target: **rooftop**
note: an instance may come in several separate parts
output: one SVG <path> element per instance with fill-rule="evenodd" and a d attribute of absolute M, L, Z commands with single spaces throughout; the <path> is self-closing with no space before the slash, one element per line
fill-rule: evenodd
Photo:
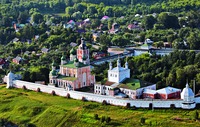
<path fill-rule="evenodd" d="M 181 89 L 179 89 L 168 86 L 169 87 L 162 88 L 164 89 L 157 90 L 157 93 L 164 94 L 168 94 L 173 93 L 179 91 L 181 91 Z"/>
<path fill-rule="evenodd" d="M 69 68 L 79 68 L 87 66 L 89 66 L 82 63 L 79 62 L 79 66 L 75 66 L 75 65 L 73 61 L 69 61 L 69 62 L 63 65 L 61 65 L 61 66 Z"/>
<path fill-rule="evenodd" d="M 131 78 L 130 79 L 126 79 L 123 83 L 119 84 L 118 87 L 123 88 L 135 90 L 142 87 L 141 86 L 140 80 Z"/>

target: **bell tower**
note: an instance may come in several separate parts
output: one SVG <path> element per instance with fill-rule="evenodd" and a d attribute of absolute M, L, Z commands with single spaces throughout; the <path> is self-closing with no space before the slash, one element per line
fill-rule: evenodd
<path fill-rule="evenodd" d="M 89 49 L 87 47 L 83 38 L 81 38 L 81 43 L 78 48 L 77 51 L 77 57 L 78 61 L 83 63 L 84 61 L 85 64 L 89 64 L 90 63 L 89 54 Z"/>

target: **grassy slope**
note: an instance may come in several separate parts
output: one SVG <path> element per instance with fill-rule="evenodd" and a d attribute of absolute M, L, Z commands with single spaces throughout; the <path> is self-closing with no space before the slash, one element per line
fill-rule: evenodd
<path fill-rule="evenodd" d="M 68 99 L 62 97 L 54 96 L 42 93 L 39 93 L 31 91 L 26 91 L 19 89 L 6 89 L 5 86 L 0 86 L 0 118 L 4 118 L 17 124 L 22 125 L 26 123 L 32 123 L 37 126 L 42 127 L 55 127 L 55 126 L 59 127 L 70 126 L 68 127 L 75 126 L 82 127 L 86 126 L 90 127 L 91 126 L 103 126 L 101 125 L 110 126 L 123 126 L 127 127 L 132 126 L 149 126 L 150 122 L 151 122 L 153 126 L 164 126 L 168 127 L 170 126 L 177 127 L 198 126 L 200 122 L 192 120 L 193 113 L 194 111 L 183 110 L 177 109 L 178 110 L 166 109 L 157 109 L 152 112 L 151 110 L 144 109 L 130 110 L 123 107 L 111 106 L 104 106 L 100 104 L 93 102 L 83 102 L 78 100 Z M 109 116 L 113 120 L 108 124 L 102 123 L 98 120 L 94 120 L 94 114 L 98 114 L 99 117 L 103 116 Z M 142 125 L 140 121 L 141 116 L 142 117 L 146 118 L 146 124 Z M 171 119 L 176 117 L 181 118 L 185 118 L 181 120 L 183 121 L 178 121 Z"/>

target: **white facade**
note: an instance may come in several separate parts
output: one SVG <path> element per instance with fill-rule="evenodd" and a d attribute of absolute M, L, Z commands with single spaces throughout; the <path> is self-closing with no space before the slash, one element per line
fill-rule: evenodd
<path fill-rule="evenodd" d="M 121 91 L 123 93 L 129 97 L 129 98 L 133 99 L 140 98 L 142 96 L 144 89 L 147 89 L 156 90 L 156 84 L 155 84 L 148 86 L 134 90 L 125 88 L 119 88 Z M 111 93 L 108 91 L 115 89 L 113 88 L 117 88 L 117 86 L 114 86 L 117 84 L 110 85 L 110 86 L 98 84 L 94 84 L 94 93 L 96 94 L 107 95 L 114 96 L 109 94 Z"/>
<path fill-rule="evenodd" d="M 128 64 L 126 61 L 125 68 L 123 67 L 121 67 L 121 63 L 118 57 L 117 63 L 117 67 L 113 68 L 112 67 L 112 63 L 110 62 L 108 73 L 108 81 L 112 82 L 119 83 L 123 81 L 127 78 L 130 78 L 130 69 L 128 68 Z"/>

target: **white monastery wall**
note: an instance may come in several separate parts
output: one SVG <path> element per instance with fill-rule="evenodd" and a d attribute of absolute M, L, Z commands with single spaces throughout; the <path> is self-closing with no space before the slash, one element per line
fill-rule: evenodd
<path fill-rule="evenodd" d="M 41 92 L 48 93 L 52 93 L 52 91 L 54 91 L 56 95 L 62 96 L 66 97 L 69 92 L 71 98 L 76 99 L 82 99 L 83 97 L 87 100 L 89 101 L 93 101 L 103 103 L 101 102 L 105 101 L 110 104 L 115 105 L 122 106 L 126 106 L 128 102 L 129 104 L 130 102 L 130 106 L 140 107 L 145 108 L 147 108 L 152 104 L 154 108 L 170 108 L 171 104 L 174 104 L 176 108 L 181 108 L 181 103 L 182 105 L 183 100 L 159 100 L 153 99 L 155 100 L 149 99 L 150 100 L 138 99 L 137 100 L 125 99 L 117 98 L 110 96 L 101 95 L 89 93 L 74 91 L 68 91 L 62 88 L 58 88 L 53 86 L 49 86 L 33 83 L 17 80 L 15 80 L 14 83 L 14 87 L 17 88 L 23 88 L 24 85 L 26 88 L 27 89 L 37 91 L 38 87 L 39 88 Z M 199 98 L 195 98 L 198 103 L 200 103 L 200 96 Z"/>

